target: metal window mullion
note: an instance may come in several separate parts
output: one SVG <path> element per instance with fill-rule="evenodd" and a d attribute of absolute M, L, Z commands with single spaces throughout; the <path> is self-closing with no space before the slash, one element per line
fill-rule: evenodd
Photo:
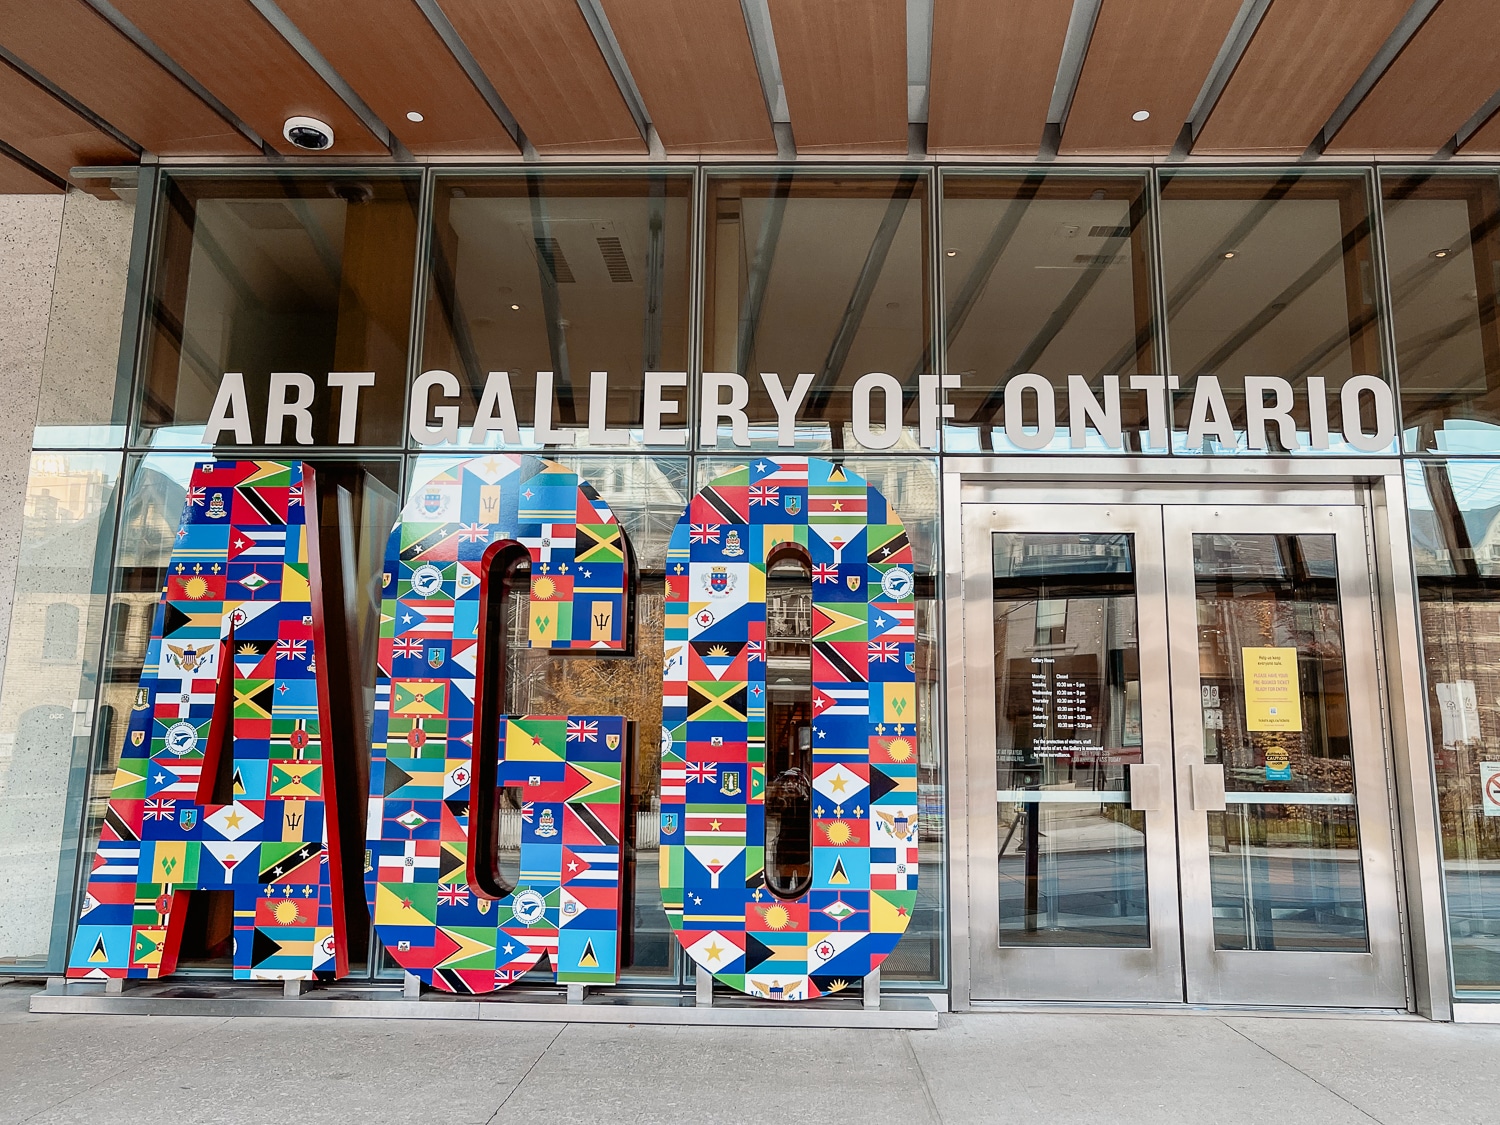
<path fill-rule="evenodd" d="M 425 318 L 432 238 L 436 178 L 438 173 L 436 167 L 428 164 L 422 172 L 417 213 L 417 224 L 408 335 L 409 349 L 403 391 L 403 409 L 400 420 L 401 434 L 400 447 L 410 449 L 414 443 L 409 432 L 412 388 L 421 368 L 425 331 Z"/>
<path fill-rule="evenodd" d="M 1405 452 L 1405 430 L 1399 379 L 1394 320 L 1395 314 L 1386 253 L 1383 200 L 1379 168 L 1371 164 L 1364 167 L 1370 230 L 1370 248 L 1374 277 L 1377 335 L 1384 374 L 1392 392 L 1396 419 L 1397 455 Z"/>
<path fill-rule="evenodd" d="M 1158 375 L 1169 376 L 1172 368 L 1169 343 L 1168 314 L 1162 234 L 1161 171 L 1159 166 L 1153 165 L 1147 171 L 1145 188 L 1148 231 L 1148 278 L 1151 297 L 1152 336 Z M 1172 393 L 1170 389 L 1164 391 L 1166 399 L 1166 449 L 1164 455 L 1173 456 L 1173 419 L 1175 403 Z"/>

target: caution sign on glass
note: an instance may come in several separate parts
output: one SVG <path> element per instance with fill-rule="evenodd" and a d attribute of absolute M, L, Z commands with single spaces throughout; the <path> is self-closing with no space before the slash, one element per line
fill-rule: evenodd
<path fill-rule="evenodd" d="M 1483 811 L 1486 817 L 1500 816 L 1500 762 L 1483 762 L 1479 763 Z"/>

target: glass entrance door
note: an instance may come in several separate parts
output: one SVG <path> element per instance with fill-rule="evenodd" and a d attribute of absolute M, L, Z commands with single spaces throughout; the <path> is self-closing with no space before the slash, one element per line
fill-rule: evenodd
<path fill-rule="evenodd" d="M 965 505 L 965 663 L 970 833 L 971 995 L 976 999 L 1069 1000 L 1400 1007 L 1406 1003 L 1382 728 L 1374 610 L 1360 505 L 1051 504 Z"/>

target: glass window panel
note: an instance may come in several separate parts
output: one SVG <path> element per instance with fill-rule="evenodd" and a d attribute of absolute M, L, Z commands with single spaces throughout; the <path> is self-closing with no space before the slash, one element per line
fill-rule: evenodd
<path fill-rule="evenodd" d="M 1335 549 L 1332 535 L 1194 535 L 1200 687 L 1205 759 L 1224 766 L 1228 808 L 1207 814 L 1215 942 L 1218 949 L 1360 951 L 1368 949 Z"/>
<path fill-rule="evenodd" d="M 101 200 L 80 191 L 70 191 L 64 202 L 34 439 L 35 446 L 123 447 L 130 380 L 129 365 L 121 378 L 119 352 L 134 224 L 136 191 L 118 184 L 119 199 Z"/>
<path fill-rule="evenodd" d="M 1500 780 L 1490 780 L 1500 773 L 1500 581 L 1500 461 L 1407 463 L 1407 477 L 1437 787 L 1454 984 L 1458 993 L 1500 994 Z"/>
<path fill-rule="evenodd" d="M 1500 188 L 1494 174 L 1446 176 L 1393 174 L 1382 177 L 1386 248 L 1406 449 L 1455 453 L 1494 453 L 1500 450 L 1500 413 L 1495 392 L 1500 386 L 1500 340 L 1495 319 L 1497 290 L 1500 286 Z"/>
<path fill-rule="evenodd" d="M 1178 452 L 1230 452 L 1247 449 L 1244 380 L 1248 376 L 1280 378 L 1291 384 L 1293 421 L 1301 448 L 1310 448 L 1309 378 L 1322 378 L 1333 450 L 1344 449 L 1341 388 L 1354 375 L 1383 375 L 1377 332 L 1377 296 L 1366 186 L 1363 175 L 1216 176 L 1176 173 L 1163 176 L 1160 209 L 1162 256 L 1171 369 L 1183 382 L 1174 396 L 1175 445 Z M 1217 376 L 1237 439 L 1233 447 L 1211 438 L 1194 450 L 1185 444 L 1195 395 L 1194 377 Z M 1378 432 L 1373 398 L 1363 395 L 1360 404 L 1362 433 Z M 1271 452 L 1283 450 L 1277 425 L 1270 425 L 1267 439 Z"/>
<path fill-rule="evenodd" d="M 1130 390 L 1127 376 L 1154 371 L 1145 179 L 1138 175 L 1106 177 L 1050 174 L 1010 177 L 946 174 L 942 180 L 944 290 L 946 303 L 947 371 L 963 375 L 963 387 L 947 397 L 957 408 L 944 436 L 946 449 L 1015 451 L 1003 428 L 1005 384 L 1014 375 L 1033 372 L 1046 376 L 1054 391 L 1056 432 L 1049 449 L 1071 450 L 1067 396 L 1070 375 L 1083 375 L 1100 401 L 1105 401 L 1104 376 L 1124 376 L 1120 410 L 1127 450 L 1143 451 L 1145 419 L 1144 393 Z M 1086 428 L 1084 450 L 1110 449 L 1094 430 Z M 1034 402 L 1028 396 L 1020 423 L 1035 429 Z"/>
<path fill-rule="evenodd" d="M 307 457 L 318 475 L 325 590 L 325 626 L 329 634 L 330 681 L 336 693 L 330 703 L 337 721 L 355 729 L 348 748 L 353 758 L 337 762 L 342 776 L 357 779 L 349 792 L 364 794 L 368 784 L 369 734 L 373 718 L 381 588 L 385 545 L 395 517 L 401 470 L 399 458 L 342 460 Z M 110 579 L 113 601 L 103 663 L 103 685 L 89 785 L 85 848 L 89 856 L 96 845 L 138 687 L 191 473 L 200 455 L 158 453 L 132 459 L 124 495 L 118 546 Z M 232 905 L 212 891 L 193 896 L 184 930 L 181 966 L 227 971 L 233 962 L 228 942 Z M 353 970 L 363 972 L 369 926 L 363 898 L 363 847 L 345 849 L 345 905 Z M 344 840 L 364 840 L 364 798 L 358 797 L 340 807 L 340 828 Z"/>
<path fill-rule="evenodd" d="M 1132 535 L 1000 533 L 993 536 L 993 618 L 994 622 L 999 933 L 1001 946 L 1145 947 L 1149 945 L 1144 814 L 1129 808 L 1129 765 L 1142 761 L 1140 677 Z"/>
<path fill-rule="evenodd" d="M 577 177 L 533 174 L 502 177 L 445 176 L 436 179 L 422 369 L 449 371 L 458 378 L 460 442 L 467 445 L 490 371 L 507 371 L 522 447 L 589 444 L 591 372 L 608 374 L 604 424 L 622 433 L 609 444 L 641 445 L 644 371 L 688 371 L 691 175 L 676 174 Z M 551 372 L 556 409 L 551 424 L 568 432 L 563 441 L 535 441 L 537 372 Z M 662 418 L 663 427 L 680 429 L 688 426 L 688 388 L 665 391 L 680 407 Z M 478 445 L 505 446 L 499 429 L 481 435 Z M 433 406 L 453 404 L 434 394 Z"/>
<path fill-rule="evenodd" d="M 267 441 L 267 408 L 273 372 L 301 373 L 311 378 L 311 442 L 324 444 L 397 445 L 404 441 L 404 406 L 419 178 L 373 174 L 363 178 L 330 178 L 284 175 L 273 179 L 168 177 L 163 186 L 137 440 L 158 447 L 199 447 L 225 372 L 243 374 L 252 442 Z M 330 372 L 374 372 L 374 385 L 360 391 L 351 434 L 340 443 L 344 391 L 326 384 Z M 282 427 L 282 444 L 297 447 L 294 423 Z M 221 435 L 220 446 L 235 444 L 232 430 Z M 300 401 L 294 388 L 285 401 Z"/>
<path fill-rule="evenodd" d="M 20 528 L 20 546 L 0 697 L 0 903 L 0 973 L 8 966 L 60 971 L 66 945 L 82 795 L 74 784 L 87 758 L 90 713 L 94 702 L 107 589 L 103 576 L 111 548 L 121 456 L 103 453 L 33 453 Z M 101 709 L 95 725 L 105 733 L 120 712 Z"/>
<path fill-rule="evenodd" d="M 777 415 L 761 373 L 775 373 L 788 395 L 803 372 L 814 377 L 799 410 L 795 444 L 802 449 L 860 448 L 852 434 L 852 388 L 857 379 L 871 372 L 889 373 L 906 389 L 900 448 L 916 449 L 917 377 L 930 366 L 927 176 L 916 172 L 894 177 L 821 177 L 788 173 L 773 177 L 710 178 L 707 203 L 703 370 L 742 374 L 748 381 L 749 442 L 755 448 L 777 448 Z M 883 395 L 872 394 L 872 422 L 885 419 Z M 730 446 L 731 437 L 725 425 L 719 447 Z"/>

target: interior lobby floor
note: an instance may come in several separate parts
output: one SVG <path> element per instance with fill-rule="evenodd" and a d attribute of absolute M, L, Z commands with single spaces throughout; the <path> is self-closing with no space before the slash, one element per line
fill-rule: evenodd
<path fill-rule="evenodd" d="M 1420 1020 L 1207 1014 L 980 1014 L 943 1016 L 940 1030 L 915 1032 L 379 1020 L 33 1015 L 26 1008 L 35 984 L 0 986 L 0 1121 L 14 1125 L 296 1122 L 365 1125 L 418 1122 L 484 1125 L 491 1122 L 868 1122 L 1169 1123 L 1489 1123 L 1497 1120 L 1495 1075 L 1500 1064 L 1500 1026 L 1435 1024 Z"/>

